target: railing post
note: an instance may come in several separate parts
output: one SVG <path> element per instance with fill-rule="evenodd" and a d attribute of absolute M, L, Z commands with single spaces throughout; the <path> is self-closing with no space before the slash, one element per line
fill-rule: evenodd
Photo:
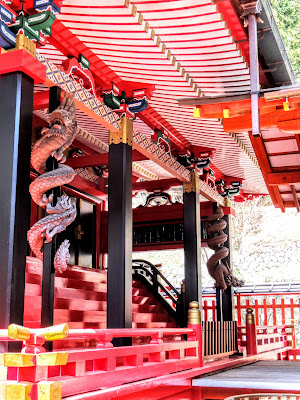
<path fill-rule="evenodd" d="M 153 278 L 152 277 L 153 281 L 153 288 L 155 293 L 158 293 L 158 281 L 157 272 L 156 268 L 152 268 L 151 266 L 151 270 L 153 275 L 152 274 Z"/>
<path fill-rule="evenodd" d="M 31 330 L 25 327 L 12 324 L 8 327 L 8 335 L 10 339 L 18 340 L 22 340 L 24 346 L 21 353 L 3 353 L 3 364 L 7 369 L 7 378 L 1 391 L 0 398 L 27 400 L 53 399 L 62 400 L 62 382 L 49 379 L 52 375 L 53 371 L 59 370 L 67 364 L 68 356 L 68 352 L 46 352 L 42 346 L 45 340 L 50 341 L 64 339 L 68 336 L 69 328 L 67 324 L 63 324 L 43 329 Z"/>
<path fill-rule="evenodd" d="M 199 367 L 203 367 L 203 355 L 202 334 L 202 327 L 201 314 L 199 306 L 199 304 L 197 301 L 193 301 L 189 303 L 188 320 L 188 328 L 193 329 L 195 333 L 196 340 L 198 341 L 198 349 Z"/>
<path fill-rule="evenodd" d="M 251 308 L 247 308 L 246 323 L 246 346 L 247 356 L 252 355 L 256 355 L 258 354 L 257 349 L 257 339 L 256 330 L 255 317 L 253 313 L 253 309 Z"/>

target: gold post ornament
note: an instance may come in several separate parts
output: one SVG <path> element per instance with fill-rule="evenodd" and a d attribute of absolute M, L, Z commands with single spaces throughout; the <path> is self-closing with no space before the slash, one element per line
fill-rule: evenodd
<path fill-rule="evenodd" d="M 109 139 L 109 144 L 115 144 L 124 143 L 130 145 L 128 146 L 132 146 L 133 138 L 133 121 L 128 118 L 124 116 L 122 117 L 121 118 L 121 128 L 119 131 L 115 132 L 110 132 Z"/>
<path fill-rule="evenodd" d="M 188 324 L 191 325 L 201 324 L 201 315 L 199 303 L 197 301 L 193 301 L 189 303 L 188 320 Z"/>
<path fill-rule="evenodd" d="M 246 324 L 255 324 L 255 317 L 253 313 L 254 310 L 253 309 L 249 307 L 250 308 L 247 308 L 246 320 Z"/>
<path fill-rule="evenodd" d="M 8 336 L 12 339 L 26 341 L 30 338 L 30 331 L 28 328 L 14 324 L 10 324 L 8 328 Z"/>
<path fill-rule="evenodd" d="M 185 193 L 189 193 L 193 192 L 196 193 L 200 193 L 200 179 L 198 174 L 194 172 L 193 171 L 190 176 L 191 179 L 189 183 L 183 183 L 183 192 Z"/>
<path fill-rule="evenodd" d="M 35 59 L 36 57 L 36 44 L 31 40 L 29 38 L 22 34 L 17 34 L 16 37 L 16 45 L 14 48 L 6 50 L 1 48 L 1 54 L 17 50 L 24 50 L 34 57 Z"/>
<path fill-rule="evenodd" d="M 68 324 L 60 324 L 62 325 L 58 325 L 46 328 L 40 331 L 42 332 L 37 335 L 43 337 L 48 341 L 52 341 L 64 339 L 68 336 L 69 331 L 69 327 Z"/>
<path fill-rule="evenodd" d="M 227 196 L 225 199 L 225 207 L 231 207 L 231 201 Z"/>

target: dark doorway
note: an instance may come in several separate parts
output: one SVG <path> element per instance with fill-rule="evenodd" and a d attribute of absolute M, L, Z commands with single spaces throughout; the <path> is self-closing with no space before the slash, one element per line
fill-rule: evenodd
<path fill-rule="evenodd" d="M 70 225 L 67 228 L 60 236 L 62 241 L 67 238 L 70 242 L 70 257 L 69 264 L 77 265 L 88 268 L 96 268 L 96 207 L 94 204 L 78 198 L 76 198 L 77 208 L 77 216 L 74 222 Z"/>

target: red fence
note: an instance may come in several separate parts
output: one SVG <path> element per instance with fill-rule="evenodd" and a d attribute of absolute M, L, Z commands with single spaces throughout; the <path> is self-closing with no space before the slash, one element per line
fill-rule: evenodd
<path fill-rule="evenodd" d="M 295 321 L 299 321 L 300 309 L 300 296 L 293 294 L 270 294 L 266 295 L 260 294 L 255 294 L 251 295 L 247 294 L 235 294 L 236 317 L 239 326 L 245 325 L 245 317 L 247 308 L 251 307 L 254 311 L 256 325 L 259 326 L 294 325 Z M 204 297 L 203 306 L 204 321 L 212 320 L 216 322 L 216 301 L 211 297 Z M 294 328 L 293 341 L 294 348 L 296 344 L 295 330 Z M 300 341 L 300 336 L 298 340 Z"/>
<path fill-rule="evenodd" d="M 292 338 L 293 336 L 293 325 L 275 326 L 256 326 L 255 324 L 251 325 L 246 324 L 246 326 L 242 326 L 238 327 L 239 344 L 247 349 L 247 355 L 254 355 L 266 352 L 274 351 L 278 352 L 279 358 L 281 355 L 284 351 L 290 351 L 293 344 Z"/>
<path fill-rule="evenodd" d="M 25 346 L 21 353 L 8 353 L 3 355 L 4 365 L 7 369 L 6 392 L 6 398 L 10 398 L 10 391 L 16 390 L 16 385 L 19 391 L 25 391 L 32 400 L 40 399 L 45 391 L 53 391 L 58 393 L 57 399 L 64 397 L 71 396 L 104 388 L 117 386 L 126 383 L 168 374 L 198 367 L 202 365 L 202 354 L 201 325 L 193 325 L 187 329 L 100 329 L 70 330 L 67 338 L 67 324 L 52 328 L 50 336 L 45 329 L 32 330 L 14 326 L 15 331 L 10 330 L 10 336 L 20 340 L 24 340 Z M 50 340 L 59 339 L 69 340 L 86 339 L 94 339 L 98 341 L 97 348 L 90 348 L 46 353 L 42 346 L 46 339 Z M 149 338 L 149 343 L 141 345 L 114 347 L 111 340 L 122 337 L 140 337 Z M 6 331 L 2 330 L 0 334 L 0 341 L 10 340 Z M 182 335 L 187 335 L 187 340 L 183 339 Z"/>

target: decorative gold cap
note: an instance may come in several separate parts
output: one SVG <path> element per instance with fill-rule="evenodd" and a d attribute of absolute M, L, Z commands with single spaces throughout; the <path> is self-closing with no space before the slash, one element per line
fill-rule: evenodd
<path fill-rule="evenodd" d="M 30 394 L 32 390 L 33 384 L 31 383 L 23 382 L 17 383 L 15 382 L 11 383 L 7 382 L 6 385 L 6 395 L 5 397 L 1 397 L 1 399 L 5 398 L 7 400 L 30 400 L 31 398 Z"/>
<path fill-rule="evenodd" d="M 61 400 L 62 398 L 62 382 L 56 382 L 42 381 L 38 383 L 38 399 L 47 400 Z"/>
<path fill-rule="evenodd" d="M 230 199 L 226 197 L 225 200 L 225 207 L 231 207 L 231 200 Z"/>
<path fill-rule="evenodd" d="M 193 301 L 189 303 L 188 320 L 188 324 L 193 324 L 193 325 L 197 324 L 201 324 L 201 316 L 199 303 L 197 301 Z"/>
<path fill-rule="evenodd" d="M 183 192 L 186 193 L 192 193 L 190 192 L 200 193 L 200 179 L 198 174 L 194 172 L 190 174 L 191 181 L 188 183 L 184 183 L 183 186 Z"/>
<path fill-rule="evenodd" d="M 68 324 L 60 324 L 62 325 L 58 325 L 46 328 L 40 332 L 38 336 L 42 336 L 43 337 L 48 341 L 60 340 L 65 338 L 67 337 L 69 332 L 69 328 Z"/>
<path fill-rule="evenodd" d="M 247 308 L 246 320 L 246 324 L 255 324 L 255 317 L 253 313 L 254 310 L 251 308 Z"/>
<path fill-rule="evenodd" d="M 35 58 L 36 58 L 36 44 L 31 40 L 29 38 L 22 34 L 17 34 L 16 37 L 16 44 L 15 48 L 10 49 L 6 50 L 1 48 L 1 53 L 5 53 L 17 50 L 19 50 L 23 49 Z"/>
<path fill-rule="evenodd" d="M 11 339 L 27 341 L 30 337 L 30 332 L 28 328 L 14 324 L 10 324 L 8 328 L 8 335 Z"/>
<path fill-rule="evenodd" d="M 120 131 L 114 132 L 110 132 L 109 139 L 109 144 L 115 144 L 124 143 L 130 145 L 128 146 L 132 146 L 133 136 L 133 121 L 126 117 L 127 116 L 122 116 L 124 117 L 121 117 L 121 127 Z"/>

